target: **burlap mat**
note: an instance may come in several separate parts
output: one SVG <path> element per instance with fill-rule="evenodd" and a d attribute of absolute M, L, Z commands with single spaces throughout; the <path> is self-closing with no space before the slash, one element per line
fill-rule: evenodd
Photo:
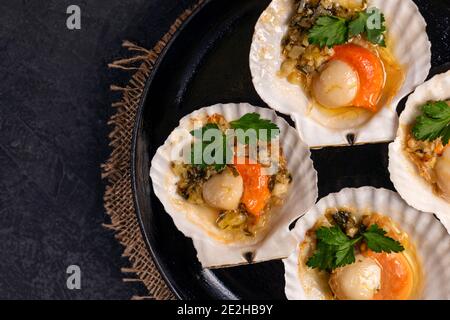
<path fill-rule="evenodd" d="M 115 61 L 109 65 L 109 67 L 133 72 L 128 84 L 124 87 L 112 85 L 111 90 L 121 92 L 121 100 L 112 105 L 117 111 L 110 119 L 108 123 L 113 129 L 109 136 L 112 151 L 110 157 L 102 167 L 102 178 L 106 180 L 107 185 L 104 197 L 104 206 L 111 220 L 105 227 L 114 231 L 116 239 L 124 246 L 123 256 L 128 258 L 131 266 L 121 270 L 125 273 L 124 282 L 142 282 L 148 290 L 148 297 L 132 297 L 136 299 L 174 299 L 174 295 L 167 286 L 157 269 L 143 239 L 134 208 L 130 170 L 132 135 L 137 110 L 144 88 L 145 84 L 153 69 L 154 64 L 165 47 L 186 19 L 194 13 L 205 0 L 199 0 L 193 7 L 182 13 L 151 51 L 124 40 L 123 46 L 133 53 L 132 57 Z"/>

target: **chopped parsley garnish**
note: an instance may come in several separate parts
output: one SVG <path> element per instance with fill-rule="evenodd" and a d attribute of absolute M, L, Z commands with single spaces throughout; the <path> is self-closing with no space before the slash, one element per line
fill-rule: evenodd
<path fill-rule="evenodd" d="M 228 164 L 232 162 L 233 152 L 229 142 L 233 138 L 222 131 L 216 123 L 208 123 L 201 128 L 191 131 L 191 135 L 197 138 L 191 147 L 190 162 L 191 164 L 206 168 L 208 165 L 205 160 L 204 155 L 205 148 L 209 152 L 212 158 L 221 158 L 214 163 L 215 169 L 218 171 L 222 170 Z M 261 119 L 260 115 L 256 113 L 249 113 L 236 120 L 229 123 L 233 130 L 241 129 L 244 135 L 253 129 L 256 139 L 265 141 L 274 139 L 279 135 L 280 131 L 277 125 L 266 119 Z M 205 136 L 209 130 L 217 130 L 213 134 Z M 244 143 L 248 144 L 250 140 L 246 135 Z M 239 142 L 244 139 L 239 139 L 239 135 L 237 135 Z M 222 154 L 217 157 L 216 152 Z"/>
<path fill-rule="evenodd" d="M 425 104 L 422 108 L 423 114 L 418 117 L 414 126 L 412 129 L 412 133 L 417 140 L 426 141 L 432 141 L 441 138 L 443 145 L 447 145 L 450 139 L 450 107 L 446 102 L 442 101 L 432 102 Z"/>
<path fill-rule="evenodd" d="M 385 41 L 385 36 L 386 28 L 384 15 L 376 8 L 370 8 L 366 10 L 359 12 L 356 18 L 352 20 L 348 20 L 333 16 L 323 16 L 318 18 L 314 26 L 309 31 L 308 39 L 311 44 L 316 44 L 322 47 L 326 46 L 330 47 L 345 43 L 351 38 L 360 34 L 364 34 L 369 42 L 382 46 L 386 46 Z"/>
<path fill-rule="evenodd" d="M 351 238 L 346 235 L 338 225 L 329 228 L 325 227 L 321 227 L 316 230 L 317 243 L 316 252 L 307 260 L 307 266 L 329 271 L 355 262 L 355 245 L 364 241 L 369 249 L 377 253 L 382 252 L 390 253 L 403 251 L 404 247 L 397 241 L 387 236 L 385 231 L 375 224 L 370 226 L 366 231 L 359 233 L 356 237 Z"/>
<path fill-rule="evenodd" d="M 322 47 L 326 46 L 331 47 L 335 45 L 343 44 L 348 41 L 348 30 L 347 21 L 342 18 L 331 16 L 323 16 L 318 18 L 313 28 L 310 29 L 309 34 L 309 43 L 316 44 Z"/>
<path fill-rule="evenodd" d="M 349 37 L 353 37 L 358 35 L 362 33 L 366 30 L 367 19 L 368 17 L 365 11 L 361 11 L 363 12 L 359 12 L 357 18 L 349 23 L 348 27 L 349 29 Z"/>
<path fill-rule="evenodd" d="M 379 227 L 379 226 L 375 224 L 368 227 L 367 231 L 362 234 L 366 242 L 369 249 L 373 251 L 378 253 L 383 252 L 390 253 L 394 252 L 395 253 L 400 252 L 404 250 L 403 246 L 397 241 L 391 238 L 386 236 L 387 232 Z"/>
<path fill-rule="evenodd" d="M 231 128 L 235 130 L 240 129 L 246 133 L 250 130 L 254 130 L 256 134 L 257 139 L 260 139 L 264 141 L 271 140 L 275 138 L 279 135 L 280 131 L 279 127 L 275 124 L 269 120 L 262 119 L 258 113 L 248 113 L 243 116 L 239 119 L 231 122 L 230 123 Z"/>

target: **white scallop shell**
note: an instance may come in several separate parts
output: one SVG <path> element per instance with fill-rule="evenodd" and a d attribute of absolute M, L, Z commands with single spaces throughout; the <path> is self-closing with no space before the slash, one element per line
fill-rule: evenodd
<path fill-rule="evenodd" d="M 400 64 L 408 68 L 404 84 L 388 106 L 383 107 L 368 123 L 356 129 L 340 130 L 335 130 L 324 127 L 306 115 L 309 104 L 308 98 L 300 87 L 292 84 L 277 75 L 283 61 L 281 51 L 281 42 L 288 29 L 288 23 L 293 9 L 293 0 L 273 0 L 267 9 L 263 12 L 256 25 L 250 55 L 250 67 L 255 88 L 262 99 L 272 108 L 278 111 L 289 115 L 295 120 L 298 131 L 305 142 L 313 148 L 328 146 L 348 145 L 347 134 L 355 134 L 355 144 L 360 144 L 390 141 L 394 140 L 398 122 L 396 107 L 400 100 L 425 80 L 431 67 L 431 46 L 426 31 L 426 24 L 417 7 L 412 0 L 369 0 L 367 5 L 377 7 L 385 14 L 389 35 L 394 41 L 394 54 Z"/>
<path fill-rule="evenodd" d="M 431 214 L 424 213 L 410 207 L 397 193 L 384 189 L 377 189 L 370 186 L 356 189 L 350 188 L 344 189 L 337 193 L 331 194 L 323 198 L 299 220 L 292 232 L 298 244 L 302 243 L 305 237 L 305 233 L 312 228 L 319 219 L 323 216 L 326 209 L 336 207 L 343 207 L 347 206 L 362 210 L 371 210 L 390 217 L 399 225 L 401 229 L 409 235 L 416 247 L 419 258 L 421 262 L 425 278 L 422 299 L 450 299 L 450 271 L 448 267 L 450 263 L 450 237 L 440 222 Z M 298 266 L 299 245 L 296 250 L 288 258 L 283 260 L 285 268 L 285 278 L 286 282 L 285 293 L 288 299 L 295 300 L 311 300 L 318 299 L 318 296 L 306 294 L 299 277 Z"/>
<path fill-rule="evenodd" d="M 239 104 L 219 104 L 196 111 L 182 119 L 178 128 L 173 131 L 163 146 L 158 149 L 152 161 L 150 173 L 154 191 L 164 206 L 165 210 L 172 218 L 177 228 L 186 236 L 192 238 L 199 260 L 203 267 L 222 267 L 248 263 L 244 255 L 250 252 L 255 253 L 251 262 L 258 262 L 287 257 L 294 250 L 296 243 L 289 231 L 289 225 L 296 219 L 307 211 L 316 202 L 318 194 L 317 181 L 317 173 L 314 168 L 307 145 L 303 143 L 295 129 L 290 126 L 285 120 L 277 116 L 275 112 L 269 109 L 255 107 L 244 103 Z M 203 221 L 194 222 L 196 215 L 195 208 L 190 211 L 189 204 L 176 193 L 176 183 L 178 179 L 170 168 L 171 153 L 179 141 L 180 131 L 189 132 L 192 128 L 192 119 L 203 119 L 208 115 L 217 113 L 223 115 L 227 121 L 235 120 L 246 114 L 252 112 L 259 113 L 263 119 L 268 119 L 277 124 L 281 131 L 280 136 L 280 143 L 288 163 L 288 167 L 293 177 L 293 182 L 290 187 L 290 191 L 283 206 L 276 208 L 278 219 L 274 220 L 271 228 L 265 237 L 248 243 L 239 243 L 225 244 L 209 236 L 206 231 L 214 235 L 221 232 L 214 224 L 204 225 Z"/>
<path fill-rule="evenodd" d="M 400 195 L 412 206 L 422 211 L 435 213 L 450 233 L 450 203 L 435 194 L 432 189 L 432 186 L 428 183 L 419 175 L 416 167 L 408 157 L 404 150 L 404 144 L 406 132 L 404 126 L 411 125 L 421 113 L 420 109 L 425 103 L 430 101 L 447 100 L 450 98 L 450 71 L 443 74 L 437 75 L 417 88 L 414 93 L 409 96 L 404 112 L 400 115 L 400 124 L 396 140 L 389 147 L 389 169 L 391 179 Z"/>

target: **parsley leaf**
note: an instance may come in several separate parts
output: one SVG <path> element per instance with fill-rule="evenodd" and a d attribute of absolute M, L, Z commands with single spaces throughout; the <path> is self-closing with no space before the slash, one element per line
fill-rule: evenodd
<path fill-rule="evenodd" d="M 346 20 L 346 19 L 334 16 L 322 16 L 317 19 L 314 26 L 309 31 L 308 39 L 311 44 L 316 44 L 321 47 L 327 46 L 330 47 L 337 45 L 346 43 L 350 38 L 364 33 L 368 41 L 381 46 L 386 46 L 385 39 L 386 26 L 385 25 L 385 18 L 379 9 L 372 7 L 358 13 L 357 17 L 353 20 Z"/>
<path fill-rule="evenodd" d="M 335 254 L 336 259 L 335 262 L 335 266 L 337 267 L 341 267 L 355 262 L 354 245 L 353 243 L 352 243 L 348 245 L 348 246 L 340 248 Z"/>
<path fill-rule="evenodd" d="M 351 239 L 343 232 L 339 226 L 334 226 L 330 228 L 322 227 L 316 230 L 317 244 L 317 249 L 314 255 L 307 261 L 307 265 L 312 268 L 318 268 L 321 270 L 332 270 L 341 266 L 353 263 L 355 260 L 354 249 L 354 245 L 361 240 L 361 238 Z"/>
<path fill-rule="evenodd" d="M 444 145 L 448 144 L 450 137 L 450 107 L 445 101 L 440 101 L 438 102 L 431 102 L 424 105 L 422 109 L 423 114 L 416 119 L 416 123 L 412 129 L 412 133 L 417 140 L 426 141 L 424 140 L 432 141 L 440 137 L 442 138 L 442 142 Z"/>
<path fill-rule="evenodd" d="M 227 163 L 230 163 L 233 156 L 233 151 L 229 144 L 230 137 L 221 131 L 217 124 L 213 123 L 208 123 L 201 128 L 190 131 L 190 134 L 199 140 L 195 142 L 191 147 L 190 163 L 202 167 L 200 168 L 205 168 L 209 165 L 205 162 L 204 155 L 205 148 L 207 148 L 214 143 L 217 147 L 211 152 L 211 156 L 215 158 L 217 152 L 223 153 L 223 158 L 219 156 L 221 160 L 214 163 L 215 168 L 218 172 L 225 167 Z M 265 140 L 276 138 L 280 133 L 280 128 L 269 120 L 261 119 L 260 115 L 256 113 L 248 113 L 241 117 L 240 119 L 230 122 L 231 129 L 242 129 L 246 133 L 250 130 L 254 130 L 257 139 Z M 205 138 L 205 134 L 209 130 L 219 130 L 221 134 L 213 136 L 210 140 Z"/>
<path fill-rule="evenodd" d="M 365 239 L 367 243 L 368 248 L 377 253 L 384 252 L 388 253 L 395 252 L 395 253 L 403 251 L 404 247 L 397 241 L 389 237 L 385 236 L 387 232 L 380 228 L 378 225 L 374 224 L 375 225 L 371 225 L 367 231 L 362 234 Z"/>
<path fill-rule="evenodd" d="M 353 37 L 362 33 L 366 30 L 366 26 L 368 17 L 365 11 L 358 13 L 358 17 L 354 20 L 349 23 L 349 38 Z"/>
<path fill-rule="evenodd" d="M 334 247 L 328 245 L 323 242 L 318 242 L 316 250 L 313 256 L 310 257 L 306 263 L 308 267 L 313 268 L 317 268 L 321 270 L 333 270 L 333 260 L 335 255 L 334 252 Z"/>
<path fill-rule="evenodd" d="M 343 232 L 339 226 L 334 226 L 330 228 L 322 227 L 316 230 L 316 235 L 319 240 L 329 245 L 342 246 L 346 245 L 348 243 L 349 239 L 345 233 Z"/>
<path fill-rule="evenodd" d="M 375 224 L 370 226 L 365 232 L 361 233 L 354 238 L 349 238 L 338 225 L 329 228 L 325 227 L 321 227 L 316 230 L 317 244 L 314 254 L 310 257 L 306 263 L 308 267 L 328 271 L 351 264 L 355 262 L 355 246 L 362 241 L 366 242 L 368 248 L 375 252 L 384 252 L 388 253 L 395 252 L 400 252 L 405 249 L 399 242 L 387 236 L 385 231 Z"/>
<path fill-rule="evenodd" d="M 275 138 L 280 134 L 280 130 L 278 126 L 270 121 L 271 120 L 262 119 L 258 113 L 248 113 L 243 116 L 239 119 L 231 122 L 230 123 L 231 128 L 236 130 L 239 129 L 243 130 L 245 134 L 250 130 L 255 130 L 256 138 L 264 141 L 271 140 Z M 260 130 L 266 130 L 265 134 L 261 134 L 264 132 Z"/>
<path fill-rule="evenodd" d="M 345 19 L 333 16 L 323 16 L 318 18 L 314 26 L 309 30 L 309 34 L 308 39 L 311 44 L 316 44 L 322 47 L 326 46 L 331 47 L 335 45 L 344 44 L 348 39 L 348 30 L 347 23 Z"/>

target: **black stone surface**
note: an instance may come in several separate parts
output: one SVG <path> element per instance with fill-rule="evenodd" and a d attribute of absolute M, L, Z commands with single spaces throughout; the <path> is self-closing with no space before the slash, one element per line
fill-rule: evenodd
<path fill-rule="evenodd" d="M 140 285 L 123 283 L 120 268 L 127 266 L 126 260 L 121 258 L 122 249 L 111 233 L 100 226 L 106 219 L 102 203 L 104 186 L 100 177 L 100 164 L 105 161 L 109 152 L 107 137 L 109 129 L 106 122 L 112 110 L 110 106 L 115 97 L 109 90 L 110 83 L 120 83 L 127 78 L 120 72 L 107 70 L 107 63 L 126 54 L 121 48 L 121 40 L 128 39 L 150 48 L 165 33 L 175 18 L 194 1 L 184 0 L 74 0 L 18 1 L 0 1 L 0 250 L 0 299 L 127 299 L 136 294 L 146 294 Z M 66 267 L 72 264 L 80 265 L 82 273 L 82 289 L 71 291 L 66 288 Z M 66 9 L 71 3 L 81 7 L 81 30 L 71 31 L 66 28 Z"/>

